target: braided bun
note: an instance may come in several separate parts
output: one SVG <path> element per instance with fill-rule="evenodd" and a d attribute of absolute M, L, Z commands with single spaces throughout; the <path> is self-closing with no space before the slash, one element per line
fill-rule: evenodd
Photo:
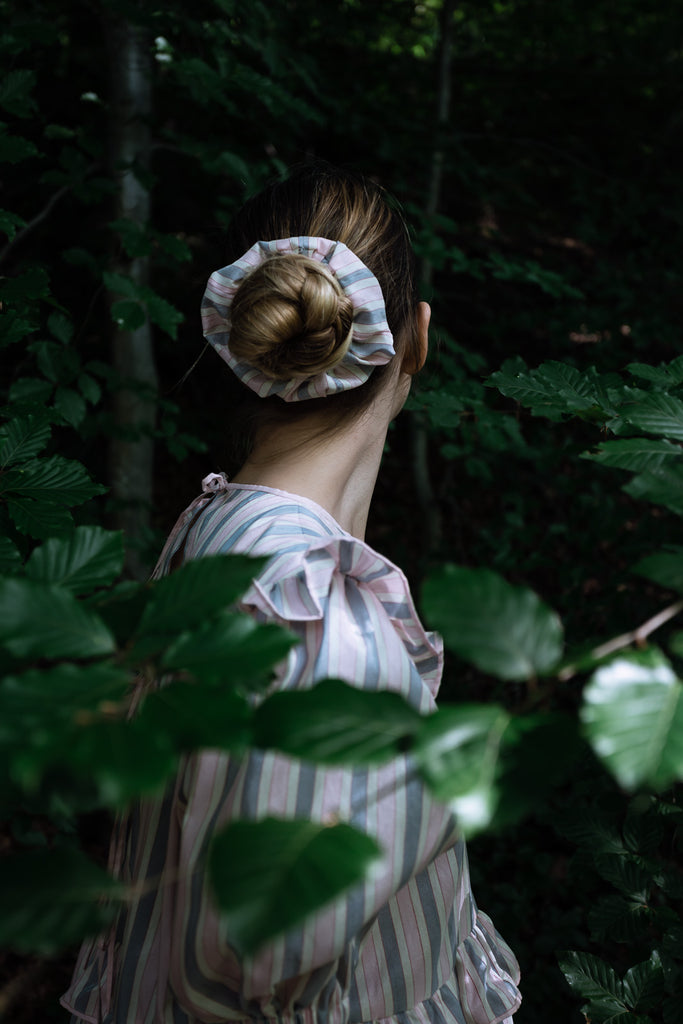
<path fill-rule="evenodd" d="M 250 364 L 275 379 L 309 378 L 334 367 L 340 362 L 350 345 L 353 319 L 353 307 L 351 301 L 343 292 L 334 274 L 322 263 L 297 253 L 275 254 L 253 270 L 242 282 L 234 296 L 231 311 L 230 350 L 236 358 Z"/>

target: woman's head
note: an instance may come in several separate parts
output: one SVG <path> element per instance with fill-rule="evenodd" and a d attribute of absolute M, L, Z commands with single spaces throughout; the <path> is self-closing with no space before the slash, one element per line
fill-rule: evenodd
<path fill-rule="evenodd" d="M 382 187 L 358 174 L 328 166 L 313 164 L 295 169 L 285 180 L 275 181 L 246 203 L 234 219 L 226 239 L 229 261 L 236 260 L 257 241 L 304 236 L 316 236 L 342 242 L 371 270 L 381 286 L 387 312 L 387 319 L 400 353 L 411 345 L 417 300 L 415 282 L 415 261 L 406 226 L 400 214 L 390 203 Z"/>
<path fill-rule="evenodd" d="M 414 369 L 422 363 L 417 324 L 418 301 L 414 278 L 414 257 L 405 222 L 378 185 L 354 173 L 323 165 L 308 165 L 295 169 L 285 180 L 275 181 L 247 202 L 236 215 L 227 234 L 227 261 L 238 262 L 257 242 L 303 238 L 342 242 L 371 273 L 380 285 L 397 360 Z M 353 311 L 339 283 L 326 266 L 303 255 L 279 254 L 263 261 L 245 277 L 234 294 L 231 307 L 230 352 L 277 380 L 305 376 L 337 364 L 348 348 Z M 239 419 L 258 430 L 322 412 L 332 425 L 342 424 L 345 419 L 359 414 L 370 405 L 396 362 L 376 366 L 363 384 L 325 398 L 284 403 L 277 395 L 267 398 L 241 393 Z"/>

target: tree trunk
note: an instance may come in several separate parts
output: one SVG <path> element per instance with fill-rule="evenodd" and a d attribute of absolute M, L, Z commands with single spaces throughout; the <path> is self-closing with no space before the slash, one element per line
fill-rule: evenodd
<path fill-rule="evenodd" d="M 444 0 L 440 18 L 440 51 L 435 144 L 432 156 L 430 179 L 425 208 L 426 220 L 432 220 L 438 211 L 440 204 L 444 157 L 443 148 L 443 136 L 448 124 L 450 113 L 453 16 L 455 9 L 455 0 Z M 415 415 L 413 419 L 413 472 L 417 499 L 421 509 L 422 521 L 426 526 L 423 532 L 424 554 L 427 559 L 438 549 L 442 536 L 442 520 L 429 469 L 429 437 L 427 427 L 423 419 Z M 421 282 L 423 293 L 427 297 L 431 292 L 433 281 L 433 264 L 427 259 L 423 259 L 421 270 Z"/>
<path fill-rule="evenodd" d="M 115 525 L 124 531 L 127 548 L 126 569 L 134 577 L 143 578 L 148 570 L 143 553 L 149 529 L 152 503 L 153 451 L 158 382 L 149 321 L 147 317 L 144 324 L 135 330 L 124 330 L 113 325 L 112 358 L 120 382 L 114 395 L 114 435 L 110 444 L 109 460 Z M 106 21 L 111 96 L 110 163 L 118 184 L 115 218 L 131 221 L 144 230 L 148 225 L 150 213 L 150 192 L 136 172 L 149 168 L 152 65 L 150 41 L 142 28 L 111 16 Z M 130 278 L 135 285 L 147 286 L 149 278 L 149 257 L 145 255 L 130 260 L 118 252 L 111 269 Z M 118 297 L 109 293 L 109 302 Z"/>

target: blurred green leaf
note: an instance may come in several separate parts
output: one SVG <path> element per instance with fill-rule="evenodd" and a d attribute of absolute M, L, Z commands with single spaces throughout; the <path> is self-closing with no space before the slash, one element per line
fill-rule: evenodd
<path fill-rule="evenodd" d="M 136 330 L 144 325 L 146 321 L 146 312 L 144 306 L 139 302 L 133 299 L 122 299 L 111 304 L 111 313 L 112 319 L 117 326 L 125 331 L 132 331 Z"/>
<path fill-rule="evenodd" d="M 623 490 L 633 498 L 639 500 L 646 500 L 663 506 L 669 509 L 679 516 L 683 516 L 683 466 L 668 460 L 657 468 L 640 473 L 624 486 Z"/>
<path fill-rule="evenodd" d="M 235 751 L 241 751 L 253 742 L 251 724 L 251 713 L 247 700 L 231 690 L 205 687 L 189 683 L 177 682 L 162 687 L 146 697 L 139 718 L 141 728 L 165 734 L 178 751 L 206 748 Z"/>
<path fill-rule="evenodd" d="M 71 658 L 78 659 L 101 656 L 113 652 L 114 638 L 99 617 L 87 609 L 67 591 L 55 586 L 49 586 L 30 580 L 8 578 L 0 581 L 0 641 L 16 658 Z"/>
<path fill-rule="evenodd" d="M 379 854 L 378 846 L 370 837 L 344 824 L 324 825 L 302 820 L 289 821 L 267 818 L 258 822 L 233 822 L 215 837 L 210 851 L 210 876 L 216 899 L 222 911 L 231 941 L 245 954 L 253 953 L 270 939 L 294 927 L 308 915 L 329 903 L 355 883 L 362 881 L 367 869 Z"/>
<path fill-rule="evenodd" d="M 563 632 L 559 617 L 530 590 L 513 586 L 497 574 L 487 569 L 470 569 L 447 565 L 431 575 L 423 587 L 423 602 L 424 614 L 431 626 L 441 632 L 448 647 L 482 670 L 505 680 L 527 679 L 551 671 L 558 663 L 562 653 Z"/>
<path fill-rule="evenodd" d="M 630 790 L 642 785 L 662 789 L 683 776 L 683 686 L 663 654 L 654 649 L 643 655 L 622 655 L 596 671 L 584 691 L 581 717 L 587 738 L 598 756 L 623 787 Z"/>
<path fill-rule="evenodd" d="M 254 716 L 254 745 L 266 749 L 277 749 L 292 756 L 328 764 L 362 764 L 386 760 L 406 748 L 407 740 L 416 733 L 422 720 L 421 716 L 396 694 L 385 692 L 369 693 L 338 680 L 318 682 L 311 690 L 296 692 L 281 692 L 268 697 L 256 710 Z"/>
<path fill-rule="evenodd" d="M 80 394 L 71 388 L 60 387 L 55 391 L 54 402 L 55 408 L 67 423 L 73 427 L 78 427 L 82 422 L 86 413 L 85 401 Z"/>
<path fill-rule="evenodd" d="M 637 574 L 651 580 L 668 589 L 683 593 L 683 545 L 667 545 L 663 550 L 641 560 L 634 565 L 632 571 Z"/>
<path fill-rule="evenodd" d="M 185 563 L 175 571 L 154 584 L 151 597 L 140 624 L 139 636 L 156 641 L 176 637 L 180 633 L 203 624 L 234 604 L 245 592 L 267 560 L 238 555 L 214 555 Z"/>
<path fill-rule="evenodd" d="M 4 536 L 0 536 L 0 573 L 4 574 L 15 571 L 21 567 L 21 556 L 18 550 L 8 537 Z"/>
<path fill-rule="evenodd" d="M 149 727 L 149 722 L 119 720 L 84 722 L 81 728 L 74 730 L 67 749 L 59 752 L 59 760 L 64 759 L 72 768 L 97 784 L 101 801 L 110 806 L 121 807 L 140 795 L 156 793 L 177 768 L 177 755 L 170 737 L 156 729 Z"/>
<path fill-rule="evenodd" d="M 26 222 L 23 218 L 10 211 L 0 209 L 0 232 L 6 235 L 9 241 L 13 240 L 16 234 L 17 228 L 23 228 Z"/>
<path fill-rule="evenodd" d="M 206 683 L 221 682 L 231 686 L 244 683 L 249 689 L 261 689 L 271 681 L 273 667 L 285 657 L 297 639 L 276 624 L 258 624 L 252 617 L 245 614 L 222 612 L 192 631 L 185 631 L 164 650 L 160 665 L 167 670 L 186 670 Z"/>
<path fill-rule="evenodd" d="M 57 737 L 63 734 L 63 723 L 73 725 L 79 712 L 122 701 L 131 680 L 127 671 L 109 662 L 81 665 L 65 662 L 50 668 L 32 669 L 17 675 L 6 675 L 0 683 L 4 716 L 0 722 L 0 740 L 4 743 L 49 745 L 51 731 Z"/>
<path fill-rule="evenodd" d="M 68 847 L 58 847 L 51 850 L 26 850 L 3 857 L 0 879 L 0 903 L 3 909 L 0 919 L 0 946 L 18 953 L 33 953 L 49 956 L 76 943 L 89 934 L 97 933 L 111 919 L 114 907 L 112 903 L 103 904 L 102 900 L 122 895 L 122 888 L 100 867 L 78 850 Z"/>
<path fill-rule="evenodd" d="M 509 722 L 509 716 L 503 709 L 494 705 L 462 704 L 444 707 L 421 720 L 415 742 L 411 750 L 418 772 L 435 797 L 451 806 L 464 833 L 472 835 L 488 826 L 494 817 L 500 795 L 496 783 L 496 777 L 502 737 Z"/>

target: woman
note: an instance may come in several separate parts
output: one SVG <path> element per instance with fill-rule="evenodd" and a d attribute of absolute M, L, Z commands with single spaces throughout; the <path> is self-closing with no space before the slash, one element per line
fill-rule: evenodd
<path fill-rule="evenodd" d="M 509 1020 L 519 1004 L 517 961 L 472 899 L 465 849 L 449 811 L 431 800 L 402 757 L 378 768 L 327 771 L 268 752 L 254 751 L 239 759 L 209 752 L 189 757 L 163 799 L 145 802 L 129 814 L 116 851 L 122 877 L 143 892 L 121 915 L 110 937 L 84 945 L 71 989 L 62 1001 L 76 1020 L 125 1024 L 278 1020 L 300 1024 L 358 1024 L 390 1018 L 402 1024 L 490 1024 Z M 249 441 L 241 467 L 232 481 L 213 473 L 205 482 L 206 496 L 193 503 L 174 527 L 156 572 L 166 574 L 183 560 L 226 551 L 271 556 L 241 604 L 260 620 L 283 624 L 301 639 L 277 673 L 276 689 L 308 688 L 321 678 L 339 677 L 362 689 L 396 691 L 422 712 L 432 711 L 441 673 L 441 642 L 420 626 L 403 573 L 363 542 L 367 516 L 389 423 L 401 408 L 426 355 L 430 308 L 415 297 L 412 253 L 404 223 L 375 184 L 333 169 L 304 168 L 250 200 L 236 218 L 228 239 L 230 264 L 211 276 L 202 307 L 205 336 L 231 368 L 240 403 L 237 418 Z M 213 905 L 200 865 L 213 831 L 231 820 L 269 815 L 347 820 L 377 838 L 384 852 L 378 872 L 251 958 L 238 958 Z M 143 881 L 162 877 L 153 889 Z"/>

